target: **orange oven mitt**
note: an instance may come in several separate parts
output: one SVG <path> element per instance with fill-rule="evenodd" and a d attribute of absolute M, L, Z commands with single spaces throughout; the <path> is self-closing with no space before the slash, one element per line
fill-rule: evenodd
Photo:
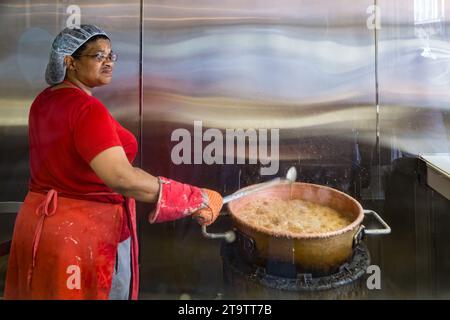
<path fill-rule="evenodd" d="M 193 213 L 193 217 L 196 219 L 199 224 L 208 226 L 214 222 L 218 217 L 220 213 L 221 209 L 223 205 L 223 199 L 221 195 L 215 191 L 207 189 L 202 189 L 203 193 L 206 194 L 207 198 L 206 207 L 198 210 Z"/>
<path fill-rule="evenodd" d="M 159 197 L 155 211 L 149 217 L 150 223 L 157 223 L 161 222 L 172 221 L 191 215 L 202 225 L 210 225 L 217 219 L 223 204 L 223 200 L 220 194 L 212 190 L 199 188 L 188 184 L 184 184 L 164 177 L 158 177 L 160 185 Z"/>

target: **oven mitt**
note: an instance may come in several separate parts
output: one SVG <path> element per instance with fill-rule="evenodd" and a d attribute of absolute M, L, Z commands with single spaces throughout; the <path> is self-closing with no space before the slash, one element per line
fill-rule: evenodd
<path fill-rule="evenodd" d="M 221 195 L 217 192 L 212 190 L 206 189 L 202 189 L 203 193 L 206 194 L 207 198 L 206 207 L 198 210 L 193 213 L 193 217 L 196 219 L 199 224 L 207 226 L 213 223 L 218 217 L 222 208 L 223 204 L 223 199 Z"/>
<path fill-rule="evenodd" d="M 155 211 L 149 217 L 149 223 L 156 223 L 176 220 L 191 215 L 202 225 L 208 225 L 214 222 L 217 218 L 222 207 L 223 200 L 220 194 L 214 191 L 207 189 L 202 189 L 188 184 L 184 184 L 164 177 L 158 177 L 160 184 L 159 196 Z"/>

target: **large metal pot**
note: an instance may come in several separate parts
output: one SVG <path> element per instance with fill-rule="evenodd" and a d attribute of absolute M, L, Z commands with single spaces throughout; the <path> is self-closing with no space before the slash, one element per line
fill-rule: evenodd
<path fill-rule="evenodd" d="M 249 261 L 263 266 L 269 261 L 277 261 L 295 265 L 298 271 L 310 273 L 317 275 L 322 274 L 328 274 L 333 272 L 350 258 L 355 247 L 365 234 L 387 234 L 391 231 L 389 226 L 373 211 L 363 209 L 357 200 L 335 189 L 319 185 L 298 182 L 292 183 L 278 184 L 233 201 L 228 204 L 228 209 L 233 221 L 233 230 L 223 234 L 210 234 L 203 227 L 203 235 L 212 238 L 224 238 L 230 242 L 236 239 L 241 253 Z M 263 228 L 248 223 L 239 217 L 239 211 L 248 203 L 258 199 L 269 199 L 276 198 L 285 200 L 294 199 L 301 199 L 328 206 L 348 215 L 352 222 L 344 228 L 335 231 L 322 233 L 294 234 L 288 231 L 275 233 Z M 365 214 L 373 214 L 383 224 L 384 229 L 366 230 L 362 223 Z M 240 192 L 259 186 L 255 185 L 239 190 Z"/>

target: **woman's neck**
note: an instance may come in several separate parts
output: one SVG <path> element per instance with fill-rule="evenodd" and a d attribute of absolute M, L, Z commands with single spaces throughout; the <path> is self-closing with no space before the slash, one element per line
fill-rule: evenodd
<path fill-rule="evenodd" d="M 66 84 L 67 82 L 77 87 L 83 91 L 87 94 L 91 96 L 92 96 L 92 88 L 91 88 L 87 86 L 77 79 L 72 77 L 67 77 L 65 80 Z"/>

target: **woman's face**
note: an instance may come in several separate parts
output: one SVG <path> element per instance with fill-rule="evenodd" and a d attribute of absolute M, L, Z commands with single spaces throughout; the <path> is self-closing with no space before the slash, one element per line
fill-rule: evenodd
<path fill-rule="evenodd" d="M 114 63 L 110 58 L 111 50 L 111 44 L 109 40 L 105 39 L 98 39 L 95 41 L 87 44 L 87 48 L 83 51 L 81 56 L 74 60 L 74 70 L 75 68 L 74 76 L 83 83 L 91 88 L 108 84 L 111 82 Z M 98 53 L 103 53 L 103 58 L 100 62 L 97 56 Z"/>

